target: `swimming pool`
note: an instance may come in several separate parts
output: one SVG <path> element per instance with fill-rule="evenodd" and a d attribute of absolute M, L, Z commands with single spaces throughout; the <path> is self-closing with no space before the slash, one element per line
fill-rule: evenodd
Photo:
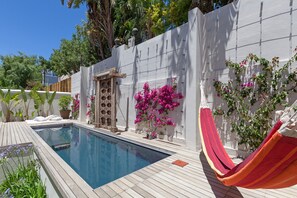
<path fill-rule="evenodd" d="M 157 151 L 106 135 L 83 128 L 75 126 L 67 126 L 69 127 L 55 128 L 34 129 L 41 138 L 66 162 L 94 189 L 140 169 L 151 164 L 169 156 L 169 154 Z"/>

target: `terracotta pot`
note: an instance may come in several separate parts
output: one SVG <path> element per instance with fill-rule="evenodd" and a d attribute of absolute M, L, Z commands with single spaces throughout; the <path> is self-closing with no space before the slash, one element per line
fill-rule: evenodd
<path fill-rule="evenodd" d="M 69 117 L 71 110 L 60 110 L 60 114 L 63 119 L 69 119 Z"/>

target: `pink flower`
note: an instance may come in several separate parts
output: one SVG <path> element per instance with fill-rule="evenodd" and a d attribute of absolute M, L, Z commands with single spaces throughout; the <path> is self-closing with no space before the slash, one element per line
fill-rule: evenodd
<path fill-rule="evenodd" d="M 143 87 L 144 90 L 149 90 L 149 84 L 146 82 Z"/>
<path fill-rule="evenodd" d="M 135 108 L 137 109 L 137 113 L 136 118 L 134 121 L 135 124 L 143 122 L 147 123 L 151 123 L 155 127 L 162 127 L 167 125 L 176 126 L 172 119 L 167 116 L 169 112 L 173 110 L 181 104 L 177 101 L 183 98 L 182 93 L 176 93 L 175 89 L 170 85 L 165 85 L 162 87 L 154 89 L 150 89 L 149 84 L 145 83 L 143 87 L 143 90 L 135 94 L 134 98 L 136 102 Z"/>
<path fill-rule="evenodd" d="M 90 98 L 91 101 L 94 101 L 95 100 L 95 96 L 93 94 Z"/>
<path fill-rule="evenodd" d="M 255 86 L 254 85 L 254 83 L 252 82 L 246 82 L 248 83 L 244 83 L 240 86 L 243 88 L 246 88 L 247 86 L 247 88 Z"/>

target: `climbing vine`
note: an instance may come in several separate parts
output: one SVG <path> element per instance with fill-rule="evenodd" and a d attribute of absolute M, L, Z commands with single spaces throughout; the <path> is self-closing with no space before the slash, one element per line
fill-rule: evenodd
<path fill-rule="evenodd" d="M 253 54 L 249 54 L 244 60 L 239 63 L 234 63 L 230 61 L 226 61 L 226 65 L 234 75 L 234 78 L 225 83 L 224 83 L 215 79 L 213 84 L 217 93 L 217 96 L 221 98 L 223 103 L 214 110 L 214 115 L 224 115 L 230 120 L 232 131 L 236 133 L 239 137 L 239 143 L 244 145 L 251 150 L 255 150 L 259 146 L 266 136 L 272 126 L 272 122 L 274 118 L 273 114 L 276 109 L 286 107 L 288 98 L 293 94 L 297 92 L 297 70 L 290 67 L 294 61 L 297 61 L 297 52 L 285 65 L 280 65 L 279 57 L 275 57 L 270 61 L 259 57 Z M 251 71 L 258 71 L 251 75 L 251 77 L 247 77 L 247 72 Z"/>

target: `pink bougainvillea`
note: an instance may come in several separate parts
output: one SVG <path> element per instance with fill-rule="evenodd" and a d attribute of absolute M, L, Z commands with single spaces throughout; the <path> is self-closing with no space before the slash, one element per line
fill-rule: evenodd
<path fill-rule="evenodd" d="M 79 94 L 77 93 L 73 98 L 72 113 L 72 115 L 73 119 L 77 119 L 79 114 L 79 110 L 80 104 Z"/>
<path fill-rule="evenodd" d="M 88 111 L 87 111 L 86 115 L 89 117 L 89 121 L 90 123 L 94 123 L 95 117 L 95 97 L 93 94 L 91 97 L 90 95 L 89 101 L 86 106 L 87 106 Z"/>
<path fill-rule="evenodd" d="M 137 111 L 136 118 L 134 122 L 136 124 L 144 124 L 154 132 L 157 128 L 161 128 L 164 126 L 175 126 L 176 124 L 173 119 L 174 118 L 169 117 L 169 113 L 179 106 L 180 104 L 179 100 L 183 98 L 183 96 L 181 93 L 177 93 L 175 89 L 176 86 L 166 85 L 162 87 L 153 89 L 150 88 L 148 83 L 144 83 L 143 90 L 135 94 L 134 98 L 136 101 L 135 107 Z"/>

